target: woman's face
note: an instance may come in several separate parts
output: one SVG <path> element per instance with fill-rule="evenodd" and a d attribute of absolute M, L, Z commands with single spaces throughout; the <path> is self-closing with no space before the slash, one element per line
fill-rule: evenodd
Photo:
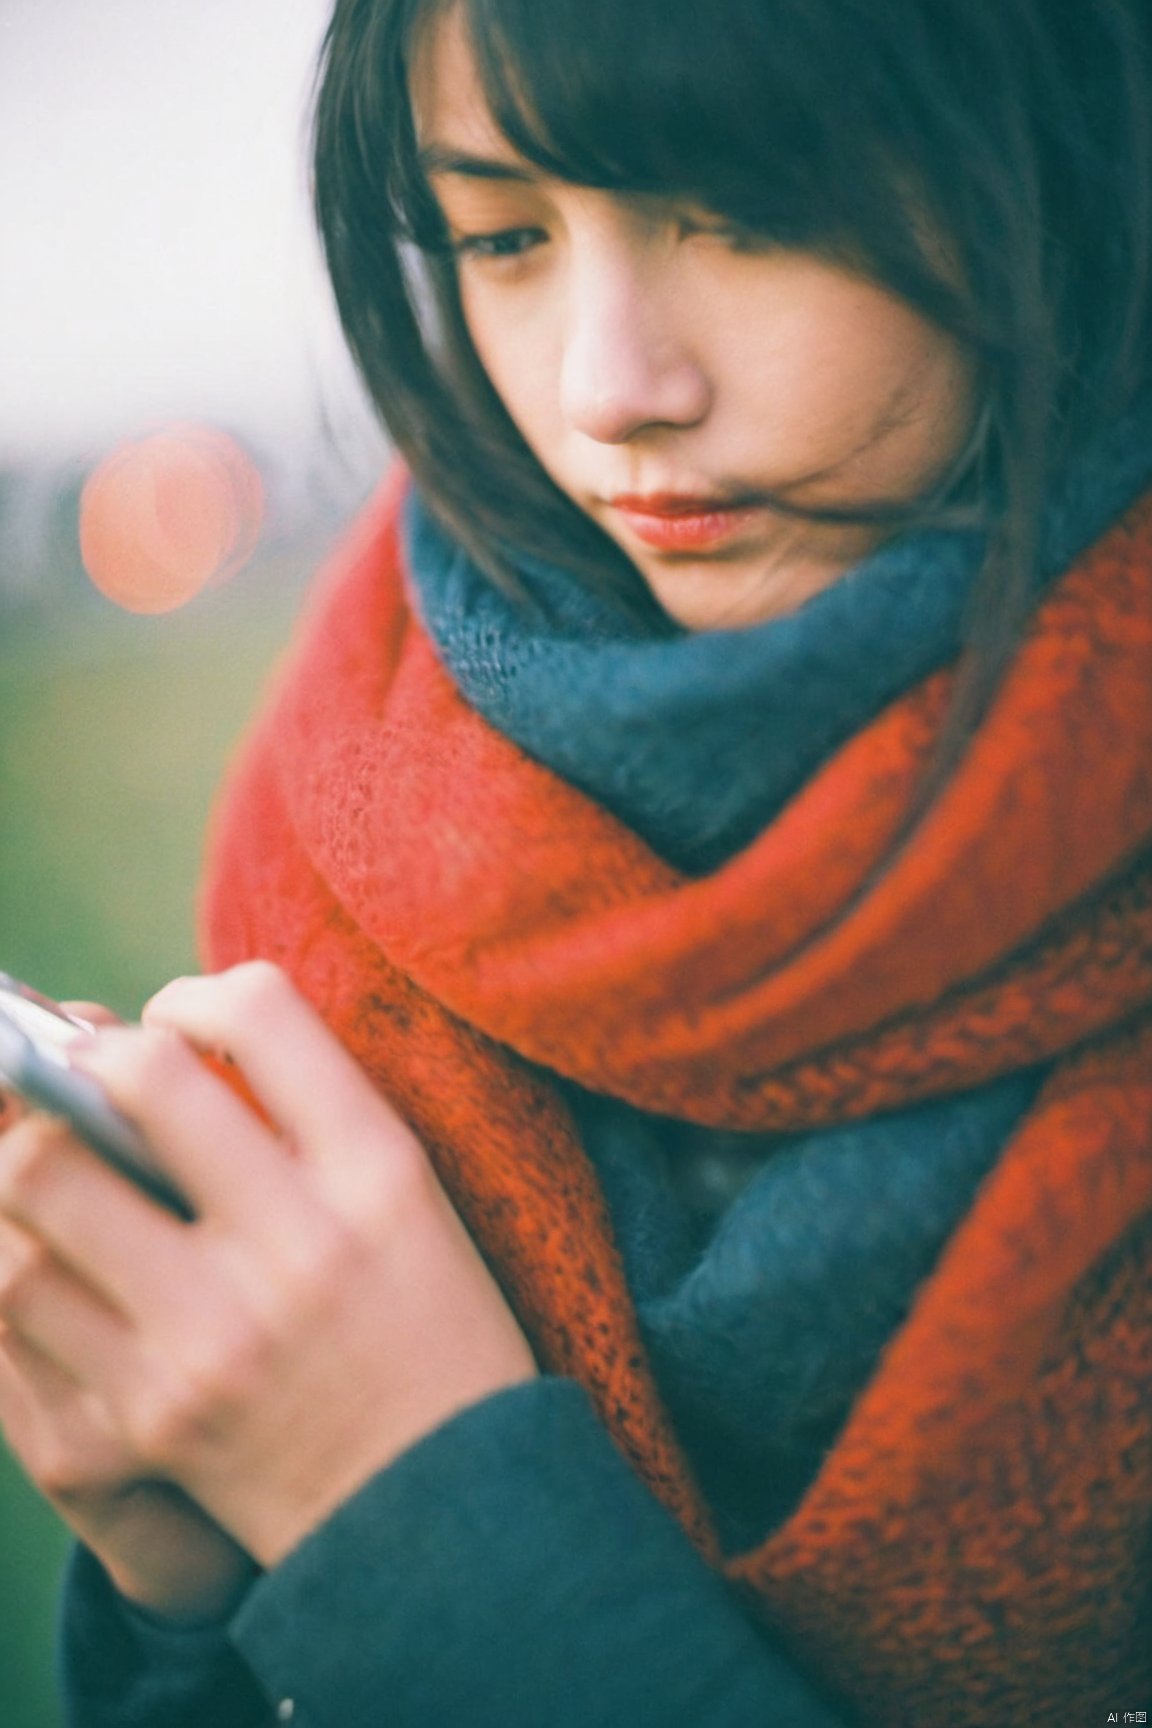
<path fill-rule="evenodd" d="M 667 613 L 690 629 L 732 628 L 784 614 L 835 580 L 882 538 L 878 529 L 807 523 L 773 509 L 766 494 L 803 506 L 844 507 L 912 499 L 945 469 L 966 438 L 973 410 L 971 371 L 955 341 L 884 289 L 831 262 L 757 241 L 684 202 L 595 191 L 550 178 L 516 155 L 498 131 L 484 100 L 462 21 L 452 12 L 430 33 L 415 67 L 414 112 L 427 171 L 456 249 L 464 314 L 479 358 L 525 441 L 556 484 L 625 551 Z"/>

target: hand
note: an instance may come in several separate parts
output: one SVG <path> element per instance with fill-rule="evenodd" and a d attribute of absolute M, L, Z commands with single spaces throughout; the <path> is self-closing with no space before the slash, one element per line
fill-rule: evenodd
<path fill-rule="evenodd" d="M 261 1565 L 271 1566 L 382 1467 L 457 1411 L 536 1372 L 528 1343 L 410 1131 L 280 973 L 259 962 L 213 978 L 179 981 L 153 1000 L 141 1029 L 103 1031 L 82 1051 L 82 1064 L 141 1127 L 160 1161 L 198 1210 L 191 1226 L 169 1217 L 66 1136 L 47 1151 L 42 1137 L 0 1152 L 0 1210 L 69 1269 L 66 1285 L 37 1269 L 0 1297 L 0 1316 L 59 1370 L 101 1399 L 116 1430 L 151 1473 L 175 1483 Z M 263 1123 L 197 1059 L 192 1046 L 236 1061 L 270 1119 Z"/>
<path fill-rule="evenodd" d="M 50 1359 L 0 1321 L 0 1426 L 16 1459 L 77 1537 L 97 1555 L 121 1593 L 148 1611 L 177 1620 L 214 1618 L 230 1608 L 246 1588 L 256 1570 L 253 1561 L 175 1486 L 142 1477 L 143 1464 L 122 1444 L 100 1400 L 58 1369 Z M 35 1270 L 60 1284 L 67 1280 L 67 1270 L 31 1237 L 0 1218 L 0 1292 L 14 1289 Z M 0 1134 L 27 1117 L 26 1135 L 61 1138 L 65 1130 L 28 1112 L 17 1096 L 0 1091 Z M 119 1023 L 107 1009 L 93 1003 L 72 1003 L 70 1009 L 96 1026 Z"/>
<path fill-rule="evenodd" d="M 97 1395 L 77 1383 L 18 1333 L 0 1322 L 0 1424 L 13 1455 L 77 1537 L 98 1556 L 121 1594 L 153 1613 L 178 1620 L 212 1618 L 226 1612 L 244 1592 L 256 1569 L 252 1560 L 176 1487 L 147 1477 L 144 1463 L 125 1445 Z M 0 1292 L 12 1296 L 33 1276 L 64 1289 L 70 1280 L 67 1271 L 33 1238 L 0 1220 Z M 24 1131 L 46 1141 L 64 1131 L 40 1118 L 28 1117 Z M 46 1144 L 39 1155 L 52 1155 Z"/>

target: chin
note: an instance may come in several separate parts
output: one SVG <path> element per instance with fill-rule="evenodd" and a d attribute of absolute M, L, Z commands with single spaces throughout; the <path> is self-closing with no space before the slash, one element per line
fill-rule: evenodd
<path fill-rule="evenodd" d="M 739 571 L 718 563 L 710 566 L 691 566 L 673 572 L 666 568 L 658 571 L 640 570 L 654 598 L 674 621 L 690 631 L 720 631 L 752 627 L 795 612 L 812 597 L 833 584 L 851 568 L 851 564 L 793 566 L 785 571 L 765 571 L 762 567 Z"/>

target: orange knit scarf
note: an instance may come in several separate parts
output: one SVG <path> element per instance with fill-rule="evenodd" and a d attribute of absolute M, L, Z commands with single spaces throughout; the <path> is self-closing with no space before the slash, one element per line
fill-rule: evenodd
<path fill-rule="evenodd" d="M 870 1724 L 1103 1723 L 1109 1708 L 1152 1705 L 1147 1637 L 1152 1483 L 1152 635 L 1152 501 L 1144 501 L 1053 589 L 962 767 L 907 846 L 878 875 L 936 739 L 951 675 L 930 677 L 843 748 L 750 849 L 704 880 L 684 879 L 602 809 L 524 755 L 465 706 L 439 665 L 404 593 L 392 486 L 337 562 L 269 712 L 250 740 L 217 826 L 206 904 L 206 954 L 216 967 L 260 954 L 284 964 L 414 1125 L 548 1369 L 580 1378 L 632 1465 L 794 1648 Z M 548 1070 L 651 1110 L 728 1128 L 798 1131 L 974 1087 L 1006 1071 L 1053 1058 L 1056 1071 L 945 1251 L 797 1511 L 754 1552 L 723 1560 L 649 1372 L 599 1188 Z"/>

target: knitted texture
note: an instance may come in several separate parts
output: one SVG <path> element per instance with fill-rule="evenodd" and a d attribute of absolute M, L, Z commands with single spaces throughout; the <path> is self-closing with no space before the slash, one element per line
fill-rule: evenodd
<path fill-rule="evenodd" d="M 691 873 L 711 871 L 754 840 L 836 749 L 891 702 L 957 656 L 975 577 L 987 552 L 986 536 L 974 529 L 909 532 L 887 542 L 797 610 L 745 628 L 659 634 L 567 570 L 511 553 L 520 587 L 533 603 L 529 608 L 505 595 L 436 524 L 417 492 L 405 510 L 405 554 L 417 608 L 455 685 L 494 728 L 615 815 L 662 857 Z M 1090 440 L 1052 481 L 1037 527 L 1036 577 L 1042 590 L 1057 578 L 1152 484 L 1152 402 L 1141 400 Z"/>
<path fill-rule="evenodd" d="M 443 671 L 404 594 L 394 485 L 338 560 L 272 708 L 251 740 L 218 823 L 205 916 L 208 958 L 219 966 L 259 954 L 283 963 L 415 1127 L 548 1369 L 581 1378 L 626 1456 L 714 1559 L 710 1519 L 652 1383 L 599 1187 L 550 1072 L 650 1111 L 725 1128 L 793 1132 L 950 1094 L 1043 1060 L 1058 1066 L 929 1278 L 800 1507 L 759 1547 L 727 1563 L 764 1613 L 874 1723 L 999 1723 L 1025 1708 L 1067 1721 L 1148 1682 L 1137 1621 L 1148 1592 L 1148 1209 L 1152 1201 L 1152 870 L 1152 505 L 1141 504 L 1051 591 L 972 750 L 911 841 L 881 870 L 937 736 L 951 675 L 934 673 L 845 744 L 746 850 L 705 878 L 686 879 L 599 805 L 525 755 L 469 709 Z"/>

